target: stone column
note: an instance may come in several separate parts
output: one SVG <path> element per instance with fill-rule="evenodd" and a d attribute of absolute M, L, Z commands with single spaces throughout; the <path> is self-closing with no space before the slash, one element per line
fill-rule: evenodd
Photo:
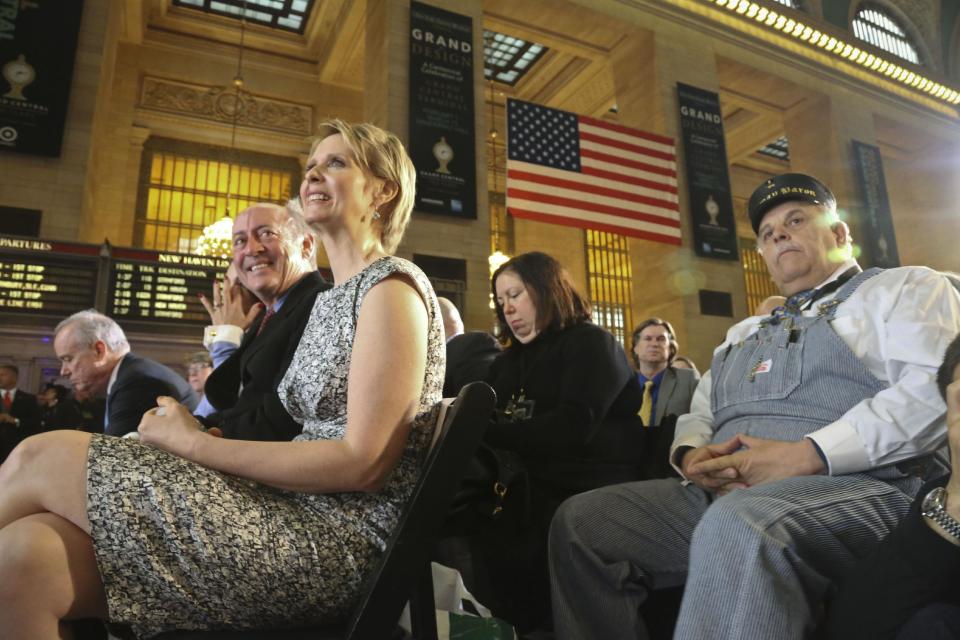
<path fill-rule="evenodd" d="M 885 176 L 901 263 L 905 265 L 921 265 L 941 270 L 960 272 L 960 258 L 956 251 L 956 240 L 960 235 L 960 218 L 957 214 L 957 204 L 960 200 L 960 141 L 947 136 L 937 145 L 925 147 L 911 153 L 884 152 L 883 159 Z"/>
<path fill-rule="evenodd" d="M 119 230 L 120 236 L 126 236 L 132 245 L 134 238 L 135 222 L 139 192 L 139 185 L 144 146 L 151 133 L 151 128 L 134 125 L 130 127 L 127 151 L 127 160 L 122 177 L 123 182 L 122 195 L 122 211 L 129 213 L 122 218 L 123 225 Z"/>
<path fill-rule="evenodd" d="M 836 91 L 830 97 L 822 96 L 804 101 L 800 106 L 786 113 L 784 125 L 790 147 L 790 163 L 792 171 L 813 175 L 825 183 L 836 195 L 841 216 L 850 226 L 853 233 L 854 241 L 861 237 L 862 198 L 859 189 L 852 145 L 853 139 L 868 144 L 876 144 L 873 114 L 864 109 L 863 98 Z"/>
<path fill-rule="evenodd" d="M 623 124 L 674 138 L 677 149 L 678 181 L 682 243 L 680 247 L 639 239 L 631 240 L 630 247 L 633 276 L 633 310 L 635 324 L 651 316 L 659 316 L 671 322 L 677 331 L 681 352 L 692 357 L 701 369 L 709 368 L 712 351 L 733 321 L 746 315 L 745 287 L 739 262 L 700 258 L 694 253 L 678 114 L 676 83 L 681 82 L 707 90 L 720 92 L 715 53 L 707 40 L 665 22 L 659 24 L 656 32 L 637 29 L 612 53 L 611 62 L 620 119 Z M 699 304 L 699 292 L 703 289 L 726 292 L 732 296 L 734 318 L 702 315 Z"/>
<path fill-rule="evenodd" d="M 490 127 L 484 105 L 483 64 L 483 5 L 481 0 L 446 0 L 427 4 L 473 18 L 474 91 L 477 181 L 480 186 L 477 196 L 477 220 L 467 220 L 415 212 L 405 237 L 398 250 L 400 256 L 411 258 L 414 253 L 467 260 L 467 288 L 465 298 L 464 322 L 468 329 L 488 329 L 491 325 L 491 312 L 488 306 L 489 275 L 487 259 L 490 245 L 485 136 Z M 409 139 L 409 46 L 410 0 L 368 0 L 366 12 L 364 118 L 396 133 L 406 143 Z"/>

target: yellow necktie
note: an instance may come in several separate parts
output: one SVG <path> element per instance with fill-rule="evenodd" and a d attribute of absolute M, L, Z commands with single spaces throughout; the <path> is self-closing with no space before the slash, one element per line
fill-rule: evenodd
<path fill-rule="evenodd" d="M 638 414 L 645 427 L 650 426 L 651 422 L 653 401 L 652 394 L 653 380 L 648 380 L 644 383 L 644 387 L 642 399 L 642 404 Z"/>

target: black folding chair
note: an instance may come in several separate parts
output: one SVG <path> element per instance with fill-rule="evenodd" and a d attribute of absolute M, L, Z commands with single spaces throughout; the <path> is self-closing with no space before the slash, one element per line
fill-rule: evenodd
<path fill-rule="evenodd" d="M 436 640 L 437 635 L 430 555 L 438 533 L 468 462 L 480 442 L 495 405 L 495 393 L 486 383 L 474 382 L 463 388 L 447 412 L 435 443 L 427 457 L 423 471 L 377 566 L 367 579 L 360 600 L 346 624 L 294 629 L 276 629 L 251 631 L 177 631 L 164 633 L 156 638 L 167 640 L 386 640 L 399 636 L 397 624 L 405 604 L 409 601 L 413 636 L 415 640 Z"/>

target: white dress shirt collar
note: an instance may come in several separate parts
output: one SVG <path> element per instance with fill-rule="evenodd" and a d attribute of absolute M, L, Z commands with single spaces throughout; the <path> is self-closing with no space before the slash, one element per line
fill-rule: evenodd
<path fill-rule="evenodd" d="M 114 367 L 111 373 L 108 384 L 107 389 L 107 395 L 109 395 L 116 380 L 118 376 L 118 372 L 123 361 L 127 357 L 124 354 L 124 357 L 120 359 Z"/>

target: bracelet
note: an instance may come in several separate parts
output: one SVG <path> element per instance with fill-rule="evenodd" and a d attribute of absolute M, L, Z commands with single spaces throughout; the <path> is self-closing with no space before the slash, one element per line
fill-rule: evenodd
<path fill-rule="evenodd" d="M 947 512 L 946 507 L 946 503 L 948 494 L 944 487 L 938 487 L 929 492 L 922 502 L 921 512 L 923 516 L 932 520 L 937 524 L 953 538 L 960 541 L 960 523 Z"/>

